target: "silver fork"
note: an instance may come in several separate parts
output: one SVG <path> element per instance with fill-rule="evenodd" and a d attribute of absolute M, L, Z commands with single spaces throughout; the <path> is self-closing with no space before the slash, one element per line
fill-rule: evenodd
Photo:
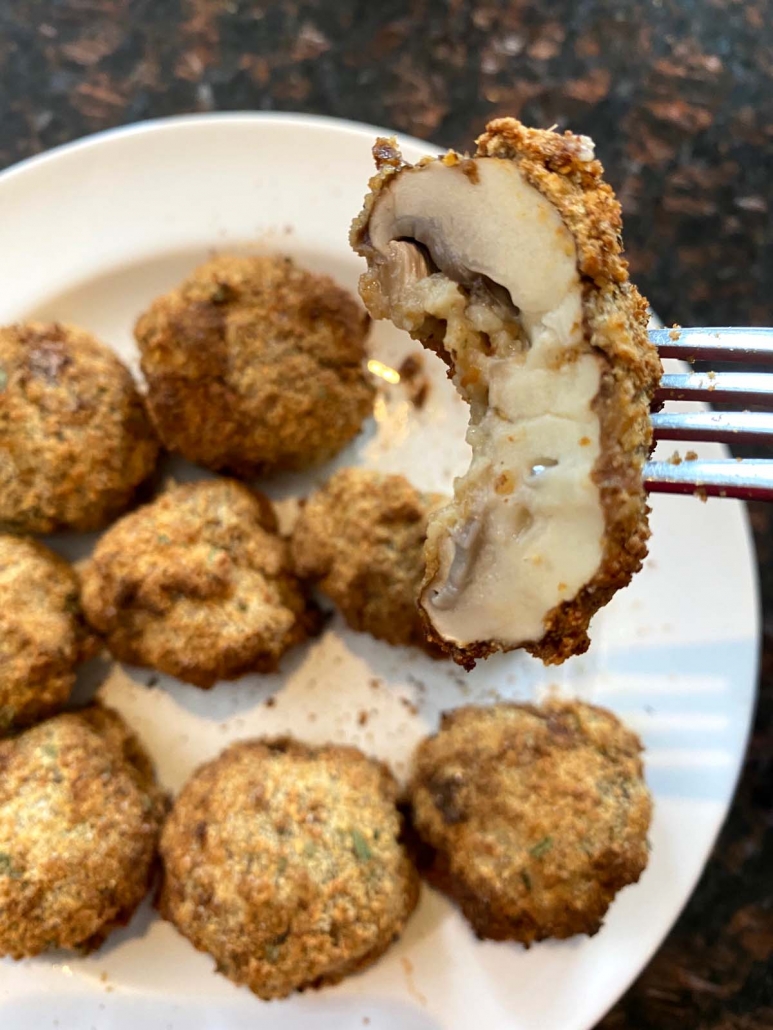
<path fill-rule="evenodd" d="M 742 408 L 750 404 L 773 406 L 773 374 L 754 372 L 664 373 L 655 400 L 651 417 L 655 440 L 748 444 L 773 442 L 773 412 L 752 412 L 745 410 L 730 412 L 700 411 L 689 413 L 659 411 L 661 404 L 668 400 L 731 402 Z M 689 456 L 680 460 L 647 462 L 644 473 L 647 491 L 773 501 L 773 459 L 745 459 L 690 460 Z M 744 362 L 752 365 L 773 366 L 773 328 L 691 328 L 650 330 L 649 335 L 662 358 L 677 358 L 687 362 L 706 361 Z"/>

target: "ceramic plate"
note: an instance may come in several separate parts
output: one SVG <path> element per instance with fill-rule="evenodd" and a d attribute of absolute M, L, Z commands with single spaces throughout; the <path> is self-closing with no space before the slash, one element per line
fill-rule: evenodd
<path fill-rule="evenodd" d="M 584 1030 L 595 1023 L 640 971 L 669 929 L 696 882 L 727 810 L 740 766 L 753 707 L 758 636 L 755 565 L 745 509 L 736 502 L 657 497 L 653 503 L 651 555 L 640 575 L 594 621 L 589 654 L 552 669 L 520 653 L 497 657 L 470 673 L 352 632 L 336 619 L 322 638 L 287 656 L 279 675 L 253 677 L 206 692 L 129 667 L 93 666 L 85 671 L 82 692 L 99 680 L 99 694 L 123 713 L 149 746 L 164 785 L 176 791 L 194 767 L 237 738 L 290 731 L 309 741 L 348 741 L 388 761 L 402 777 L 413 746 L 449 707 L 499 698 L 536 699 L 554 690 L 609 706 L 641 734 L 646 746 L 646 775 L 655 799 L 651 862 L 640 882 L 620 893 L 598 935 L 532 947 L 479 942 L 450 903 L 427 887 L 402 939 L 372 969 L 333 988 L 267 1004 L 213 972 L 213 963 L 155 915 L 148 903 L 96 953 L 81 959 L 62 954 L 17 963 L 0 961 L 0 1007 L 3 1028 L 166 1030 L 360 1029 L 463 1030 L 474 1023 L 495 1030 Z M 372 128 L 308 116 L 223 115 L 153 122 L 89 138 L 19 165 L 0 176 L 0 323 L 36 316 L 72 321 L 101 336 L 137 370 L 131 327 L 139 311 L 215 250 L 281 250 L 354 290 L 361 263 L 348 248 L 347 233 L 371 173 Z M 432 386 L 425 406 L 417 411 L 402 386 L 382 382 L 372 423 L 337 462 L 405 473 L 424 489 L 447 489 L 466 463 L 465 413 L 437 360 L 426 356 Z M 372 334 L 372 354 L 391 369 L 419 348 L 407 336 L 380 322 Z M 264 484 L 277 500 L 304 494 L 330 474 L 330 468 Z M 88 553 L 92 539 L 59 536 L 52 544 L 71 559 Z M 427 145 L 405 138 L 404 153 L 412 161 L 428 151 Z M 177 478 L 206 474 L 178 464 Z"/>

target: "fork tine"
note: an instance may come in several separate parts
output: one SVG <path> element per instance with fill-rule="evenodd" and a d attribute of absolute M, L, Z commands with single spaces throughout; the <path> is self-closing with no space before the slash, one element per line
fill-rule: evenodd
<path fill-rule="evenodd" d="M 650 492 L 659 492 L 711 496 L 730 497 L 746 500 L 773 501 L 773 459 L 753 459 L 740 461 L 726 460 L 707 460 L 683 461 L 679 464 L 656 461 L 647 463 L 644 472 L 645 488 Z"/>
<path fill-rule="evenodd" d="M 713 327 L 715 328 L 655 329 L 649 331 L 649 337 L 663 358 L 678 358 L 691 362 L 698 360 L 715 361 L 738 361 L 767 365 L 773 364 L 773 329 L 749 328 Z"/>
<path fill-rule="evenodd" d="M 743 405 L 750 404 L 773 404 L 773 374 L 765 373 L 709 373 L 691 373 L 663 374 L 655 399 L 656 404 L 669 400 L 724 402 L 729 401 Z"/>
<path fill-rule="evenodd" d="M 773 459 L 736 460 L 726 459 L 673 462 L 651 461 L 645 467 L 644 480 L 647 491 L 728 497 L 773 501 Z M 773 366 L 773 329 L 719 327 L 650 330 L 649 336 L 663 358 L 676 358 L 688 361 L 738 361 L 766 366 Z M 655 411 L 651 416 L 655 439 L 743 444 L 773 442 L 773 412 L 716 412 L 711 410 L 685 413 Z M 670 400 L 732 402 L 739 405 L 760 404 L 770 406 L 773 401 L 773 375 L 754 373 L 710 373 L 664 373 L 653 404 L 653 409 Z"/>
<path fill-rule="evenodd" d="M 735 412 L 731 413 L 707 411 L 692 413 L 657 412 L 650 416 L 655 439 L 732 443 L 736 444 L 773 441 L 773 412 Z"/>

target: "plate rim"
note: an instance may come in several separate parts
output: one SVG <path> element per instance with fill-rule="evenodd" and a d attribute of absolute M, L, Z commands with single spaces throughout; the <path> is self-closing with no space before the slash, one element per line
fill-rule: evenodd
<path fill-rule="evenodd" d="M 352 119 L 295 111 L 254 111 L 240 109 L 231 111 L 193 112 L 155 117 L 118 125 L 88 133 L 18 160 L 0 169 L 0 183 L 74 151 L 85 150 L 120 137 L 158 133 L 192 124 L 285 123 L 292 125 L 345 130 L 353 135 L 366 133 L 394 137 L 399 143 L 423 147 L 430 151 L 440 152 L 444 149 L 442 145 L 387 128 Z"/>

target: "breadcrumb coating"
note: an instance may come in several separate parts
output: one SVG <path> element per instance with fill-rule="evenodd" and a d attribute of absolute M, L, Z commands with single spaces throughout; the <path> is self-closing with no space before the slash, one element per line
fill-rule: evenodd
<path fill-rule="evenodd" d="M 588 625 L 593 615 L 641 568 L 649 538 L 648 509 L 642 478 L 643 467 L 653 444 L 649 410 L 661 372 L 660 360 L 647 335 L 648 312 L 646 302 L 628 278 L 627 262 L 622 258 L 621 209 L 610 186 L 603 179 L 603 165 L 592 157 L 591 140 L 573 134 L 527 128 L 514 118 L 492 120 L 477 141 L 476 158 L 498 158 L 514 162 L 528 184 L 535 188 L 554 206 L 575 242 L 582 295 L 585 347 L 603 361 L 600 384 L 592 409 L 599 421 L 600 453 L 592 472 L 604 518 L 602 552 L 597 571 L 575 595 L 550 609 L 543 620 L 544 632 L 540 638 L 513 645 L 494 639 L 462 644 L 443 639 L 427 618 L 427 634 L 459 663 L 471 669 L 477 659 L 520 645 L 548 664 L 558 663 L 589 648 Z M 354 249 L 369 259 L 369 268 L 360 279 L 360 294 L 373 317 L 390 317 L 391 311 L 374 258 L 368 226 L 381 194 L 408 167 L 393 140 L 378 139 L 373 150 L 378 169 L 360 215 L 353 222 L 350 239 Z M 455 372 L 453 357 L 443 345 L 445 326 L 438 318 L 426 317 L 410 334 L 447 361 L 452 379 Z M 442 560 L 436 547 L 427 546 L 422 596 L 439 575 Z M 460 169 L 474 185 L 477 180 L 477 165 L 451 151 L 437 160 Z M 436 159 L 428 158 L 418 164 L 429 165 Z"/>
<path fill-rule="evenodd" d="M 98 643 L 87 627 L 80 605 L 80 587 L 76 573 L 67 562 L 35 540 L 0 533 L 0 735 L 10 729 L 22 727 L 52 714 L 67 701 L 75 682 L 77 666 L 95 652 Z"/>
<path fill-rule="evenodd" d="M 89 531 L 102 528 L 130 505 L 137 489 L 154 471 L 159 447 L 142 399 L 127 368 L 110 349 L 84 330 L 56 323 L 29 322 L 0 328 L 0 531 L 41 534 L 66 529 Z"/>
<path fill-rule="evenodd" d="M 196 772 L 183 789 L 164 828 L 161 845 L 164 875 L 158 908 L 199 949 L 212 955 L 220 972 L 265 999 L 284 997 L 295 990 L 332 984 L 375 961 L 401 932 L 418 897 L 418 878 L 399 840 L 402 822 L 395 806 L 397 785 L 386 767 L 351 747 L 332 745 L 312 747 L 287 739 L 238 742 Z"/>
<path fill-rule="evenodd" d="M 97 705 L 79 712 L 58 715 L 0 744 L 0 954 L 18 959 L 56 948 L 89 950 L 99 945 L 114 927 L 126 923 L 150 886 L 161 824 L 167 803 L 156 785 L 150 762 L 136 738 L 115 712 Z"/>
<path fill-rule="evenodd" d="M 402 475 L 386 475 L 369 469 L 351 468 L 338 471 L 322 488 L 306 500 L 292 534 L 291 553 L 297 575 L 313 581 L 338 606 L 350 626 L 392 644 L 421 646 L 437 654 L 437 648 L 430 645 L 418 607 L 418 594 L 424 571 L 423 551 L 428 513 L 446 500 L 439 495 L 421 494 Z"/>
<path fill-rule="evenodd" d="M 650 406 L 662 372 L 660 359 L 647 334 L 648 303 L 629 278 L 627 261 L 623 258 L 622 211 L 610 185 L 603 180 L 603 166 L 599 160 L 582 160 L 588 141 L 567 131 L 563 134 L 525 127 L 513 117 L 492 120 L 477 141 L 477 155 L 514 159 L 527 180 L 556 207 L 575 241 L 583 292 L 585 331 L 589 346 L 607 358 L 594 408 L 599 419 L 602 448 L 594 473 L 604 511 L 606 529 L 601 563 L 595 576 L 576 597 L 557 606 L 547 617 L 544 638 L 525 649 L 550 665 L 587 650 L 590 643 L 587 630 L 591 617 L 641 569 L 649 539 L 648 506 L 642 477 L 644 465 L 653 446 Z"/>
<path fill-rule="evenodd" d="M 583 703 L 552 701 L 540 707 L 510 703 L 466 707 L 444 714 L 439 732 L 423 741 L 416 752 L 410 792 L 414 825 L 421 839 L 431 848 L 428 878 L 456 900 L 479 937 L 517 940 L 527 945 L 545 938 L 596 933 L 615 894 L 626 885 L 637 881 L 648 861 L 647 835 L 653 806 L 644 781 L 639 739 L 609 711 Z"/>
<path fill-rule="evenodd" d="M 157 299 L 137 321 L 135 334 L 141 352 L 151 414 L 165 446 L 212 469 L 245 476 L 285 469 L 302 469 L 330 459 L 355 436 L 372 410 L 374 390 L 363 369 L 369 318 L 352 297 L 328 277 L 310 273 L 282 256 L 220 256 L 199 267 L 175 290 Z"/>
<path fill-rule="evenodd" d="M 152 502 L 120 520 L 99 541 L 83 575 L 83 606 L 90 624 L 103 635 L 112 654 L 122 661 L 151 667 L 203 688 L 253 672 L 270 672 L 276 668 L 282 655 L 316 628 L 317 614 L 308 604 L 290 568 L 286 542 L 278 536 L 275 515 L 268 499 L 231 479 L 204 480 L 172 488 Z"/>

